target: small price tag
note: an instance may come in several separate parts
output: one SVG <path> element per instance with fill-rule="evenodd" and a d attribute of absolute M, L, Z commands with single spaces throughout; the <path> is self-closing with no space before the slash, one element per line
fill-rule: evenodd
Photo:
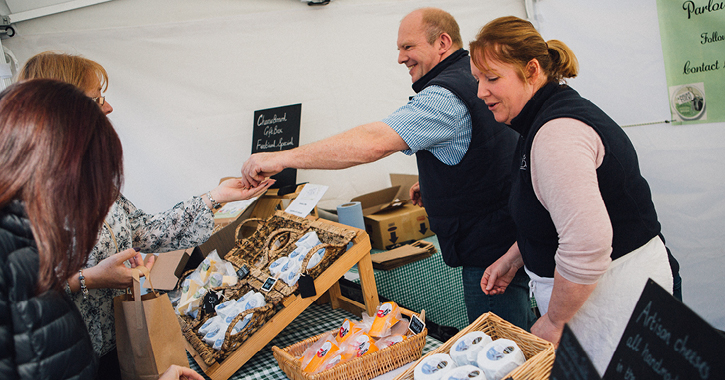
<path fill-rule="evenodd" d="M 220 292 L 213 292 L 209 291 L 204 297 L 202 307 L 207 314 L 211 314 L 215 312 L 215 306 L 219 304 L 221 300 Z"/>
<path fill-rule="evenodd" d="M 278 279 L 275 277 L 271 277 L 271 276 L 267 278 L 264 283 L 261 287 L 261 290 L 267 292 L 271 290 L 274 286 L 276 283 Z"/>
<path fill-rule="evenodd" d="M 408 328 L 410 331 L 417 335 L 423 331 L 425 327 L 425 322 L 422 321 L 417 315 L 413 314 L 411 317 Z"/>
<path fill-rule="evenodd" d="M 312 297 L 316 295 L 316 291 L 314 283 L 314 279 L 310 276 L 306 274 L 302 274 L 298 280 L 298 287 L 300 294 L 302 298 L 307 298 Z"/>
<path fill-rule="evenodd" d="M 238 277 L 239 280 L 241 280 L 245 278 L 250 272 L 250 271 L 249 267 L 245 264 L 244 263 L 236 273 Z"/>

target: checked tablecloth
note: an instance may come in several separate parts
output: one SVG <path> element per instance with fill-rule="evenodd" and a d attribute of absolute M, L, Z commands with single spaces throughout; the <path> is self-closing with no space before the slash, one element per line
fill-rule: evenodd
<path fill-rule="evenodd" d="M 283 331 L 239 369 L 230 379 L 235 380 L 261 380 L 288 379 L 284 372 L 280 369 L 271 349 L 272 345 L 283 348 L 319 334 L 339 328 L 345 318 L 358 319 L 355 315 L 341 309 L 331 309 L 329 303 L 319 305 L 313 302 L 309 307 L 288 325 Z M 442 343 L 428 336 L 422 353 L 424 354 L 439 347 Z M 195 361 L 189 356 L 190 367 L 199 373 L 204 375 Z"/>
<path fill-rule="evenodd" d="M 461 268 L 452 268 L 445 264 L 440 253 L 440 248 L 436 235 L 421 239 L 434 244 L 437 252 L 430 257 L 390 270 L 374 270 L 378 294 L 416 312 L 425 310 L 427 319 L 443 326 L 451 326 L 461 330 L 469 325 L 463 294 Z M 384 251 L 373 249 L 370 254 L 380 253 Z M 352 272 L 352 280 L 359 283 Z M 356 266 L 350 271 L 355 272 Z"/>

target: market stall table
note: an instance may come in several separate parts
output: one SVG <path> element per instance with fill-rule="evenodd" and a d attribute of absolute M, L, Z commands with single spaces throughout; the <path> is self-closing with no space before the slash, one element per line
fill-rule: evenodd
<path fill-rule="evenodd" d="M 273 356 L 271 346 L 285 347 L 319 334 L 339 328 L 345 318 L 358 319 L 356 315 L 342 309 L 332 309 L 329 303 L 319 304 L 314 303 L 296 318 L 261 350 L 249 360 L 236 372 L 229 378 L 233 380 L 263 380 L 288 379 Z M 423 350 L 424 354 L 440 346 L 442 342 L 428 336 Z M 189 356 L 189 363 L 191 368 L 204 375 L 195 360 Z M 387 378 L 385 375 L 379 377 Z"/>

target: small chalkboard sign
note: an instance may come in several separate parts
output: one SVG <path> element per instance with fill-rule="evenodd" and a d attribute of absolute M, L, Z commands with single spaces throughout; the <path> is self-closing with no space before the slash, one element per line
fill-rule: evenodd
<path fill-rule="evenodd" d="M 250 271 L 249 267 L 246 264 L 242 264 L 242 265 L 239 270 L 238 269 L 236 273 L 239 281 L 243 279 L 246 278 L 247 275 L 249 275 Z"/>
<path fill-rule="evenodd" d="M 556 352 L 555 359 L 550 376 L 550 380 L 601 380 L 601 378 L 596 370 L 589 357 L 583 349 L 576 337 L 570 328 L 566 323 Z"/>
<path fill-rule="evenodd" d="M 302 274 L 298 280 L 298 289 L 302 298 L 308 298 L 313 297 L 317 295 L 315 286 L 313 278 L 307 274 Z"/>
<path fill-rule="evenodd" d="M 255 111 L 254 116 L 252 148 L 252 153 L 267 152 L 271 152 L 292 149 L 299 146 L 300 125 L 301 113 L 301 104 L 295 104 L 286 106 L 279 107 Z M 296 169 L 288 168 L 271 177 L 277 180 L 272 187 L 279 188 L 296 184 Z"/>
<path fill-rule="evenodd" d="M 416 335 L 422 332 L 425 327 L 425 323 L 416 315 L 414 313 L 411 317 L 409 324 L 408 329 Z"/>
<path fill-rule="evenodd" d="M 261 287 L 261 290 L 267 292 L 271 290 L 274 286 L 276 283 L 278 279 L 275 277 L 268 277 L 265 281 Z"/>
<path fill-rule="evenodd" d="M 725 379 L 725 337 L 689 308 L 677 300 L 650 278 L 634 310 L 604 375 L 603 379 L 703 379 Z"/>

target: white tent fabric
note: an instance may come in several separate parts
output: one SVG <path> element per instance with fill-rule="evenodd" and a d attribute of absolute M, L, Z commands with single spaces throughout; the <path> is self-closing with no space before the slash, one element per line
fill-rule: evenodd
<path fill-rule="evenodd" d="M 460 23 L 464 42 L 471 41 L 480 27 L 493 18 L 509 14 L 526 18 L 524 1 L 467 0 L 427 1 L 405 0 L 334 0 L 325 7 L 310 7 L 296 0 L 258 1 L 127 0 L 110 2 L 17 24 L 17 36 L 2 41 L 22 63 L 33 54 L 49 49 L 81 54 L 104 65 L 111 76 L 107 99 L 116 109 L 110 116 L 124 143 L 126 175 L 125 194 L 140 207 L 150 212 L 170 208 L 175 202 L 209 190 L 224 176 L 236 175 L 250 152 L 254 111 L 302 102 L 301 143 L 312 142 L 366 122 L 379 120 L 403 104 L 413 92 L 405 68 L 397 64 L 396 44 L 398 21 L 411 10 L 425 6 L 445 7 Z M 650 183 L 667 242 L 682 265 L 685 303 L 717 328 L 725 329 L 725 281 L 718 273 L 724 266 L 722 222 L 725 218 L 725 161 L 725 124 L 676 125 L 658 124 L 630 127 L 625 129 L 637 148 L 643 172 Z M 622 125 L 656 122 L 670 119 L 655 0 L 592 2 L 572 0 L 540 0 L 533 3 L 535 20 L 545 38 L 561 39 L 573 49 L 581 63 L 580 77 L 569 82 L 584 96 L 594 101 Z M 339 171 L 298 171 L 298 180 L 331 186 L 324 201 L 330 207 L 363 193 L 389 186 L 388 173 L 416 173 L 414 158 L 396 154 L 376 163 Z"/>

